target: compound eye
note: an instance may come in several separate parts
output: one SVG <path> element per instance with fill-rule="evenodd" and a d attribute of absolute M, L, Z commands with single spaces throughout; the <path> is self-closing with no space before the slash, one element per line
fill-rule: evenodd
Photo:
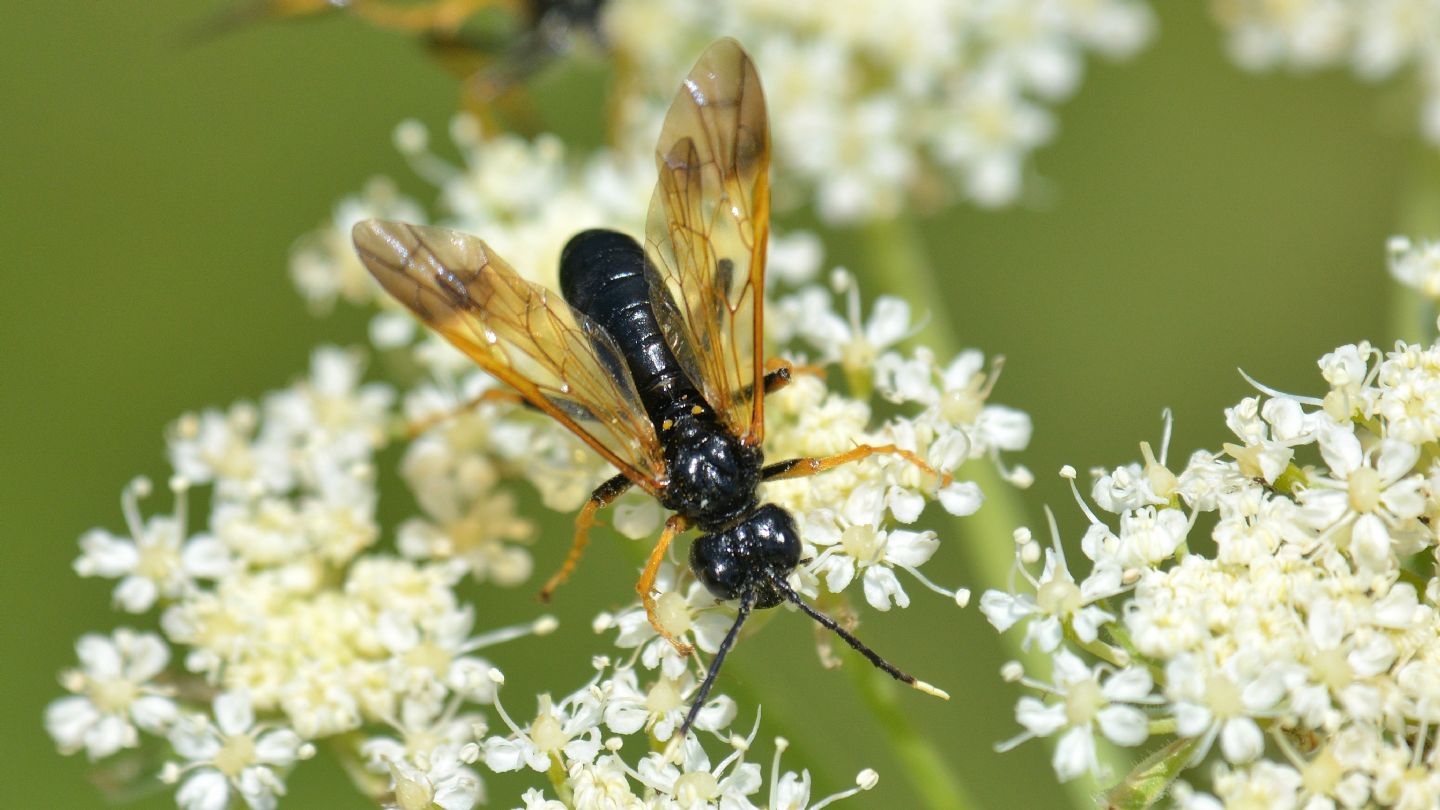
<path fill-rule="evenodd" d="M 712 534 L 698 537 L 690 549 L 690 562 L 693 573 L 715 597 L 725 600 L 737 599 L 743 589 L 748 571 L 744 562 L 736 552 L 734 543 L 724 534 Z"/>

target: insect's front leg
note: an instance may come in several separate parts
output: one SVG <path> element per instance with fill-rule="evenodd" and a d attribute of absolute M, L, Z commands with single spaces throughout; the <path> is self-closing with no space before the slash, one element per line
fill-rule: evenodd
<path fill-rule="evenodd" d="M 544 585 L 538 595 L 541 602 L 548 602 L 556 589 L 566 581 L 577 565 L 589 541 L 589 530 L 597 524 L 596 515 L 600 509 L 607 506 L 628 490 L 633 483 L 627 476 L 621 474 L 607 480 L 596 489 L 585 506 L 576 517 L 574 540 L 562 566 Z"/>
<path fill-rule="evenodd" d="M 657 604 L 653 592 L 659 569 L 669 546 L 676 536 L 688 528 L 688 523 L 683 516 L 673 515 L 666 522 L 665 527 L 658 542 L 652 551 L 641 576 L 636 585 L 636 590 L 642 599 L 649 621 L 658 634 L 668 641 L 683 658 L 694 652 L 693 647 L 679 640 L 664 627 L 657 616 L 656 608 Z"/>
<path fill-rule="evenodd" d="M 860 445 L 847 452 L 827 457 L 810 457 L 790 459 L 765 466 L 762 470 L 762 481 L 812 476 L 844 464 L 861 460 L 876 455 L 892 455 L 903 459 L 925 472 L 935 476 L 941 488 L 953 483 L 952 475 L 937 470 L 913 452 L 892 445 Z"/>

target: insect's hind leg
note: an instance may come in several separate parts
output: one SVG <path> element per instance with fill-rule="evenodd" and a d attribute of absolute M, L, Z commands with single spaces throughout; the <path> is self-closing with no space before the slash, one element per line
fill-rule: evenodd
<path fill-rule="evenodd" d="M 903 459 L 919 469 L 936 477 L 939 487 L 945 487 L 954 481 L 951 475 L 937 470 L 913 452 L 891 445 L 860 445 L 846 452 L 827 457 L 809 457 L 792 459 L 767 465 L 761 470 L 762 481 L 813 476 L 844 464 L 862 460 L 875 455 L 892 455 Z"/>
<path fill-rule="evenodd" d="M 622 474 L 605 481 L 593 492 L 589 500 L 577 516 L 575 523 L 576 529 L 572 545 L 560 569 L 549 578 L 538 594 L 539 601 L 548 602 L 556 589 L 566 581 L 577 565 L 589 541 L 589 531 L 597 524 L 596 517 L 598 511 L 613 502 L 633 484 L 632 480 Z"/>
<path fill-rule="evenodd" d="M 668 641 L 683 658 L 693 653 L 693 647 L 681 641 L 671 634 L 661 623 L 657 614 L 657 602 L 653 594 L 654 585 L 661 564 L 669 546 L 676 536 L 688 527 L 687 521 L 681 515 L 673 515 L 667 520 L 660 538 L 652 551 L 641 576 L 636 585 L 636 591 L 640 596 L 650 622 L 657 633 Z"/>

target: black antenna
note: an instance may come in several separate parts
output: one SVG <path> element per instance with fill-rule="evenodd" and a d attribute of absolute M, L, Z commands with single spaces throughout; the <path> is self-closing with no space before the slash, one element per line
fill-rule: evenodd
<path fill-rule="evenodd" d="M 739 630 L 748 617 L 754 602 L 753 589 L 746 589 L 741 595 L 736 620 L 719 647 L 681 727 L 679 739 L 684 740 L 705 702 L 719 673 L 723 661 L 736 640 Z"/>
<path fill-rule="evenodd" d="M 897 680 L 927 694 L 948 700 L 949 694 L 902 671 L 884 659 L 843 628 L 832 618 L 803 601 L 782 576 L 772 574 L 770 578 L 772 583 L 781 594 L 822 626 L 837 634 L 851 647 L 868 659 L 874 666 L 890 675 Z"/>

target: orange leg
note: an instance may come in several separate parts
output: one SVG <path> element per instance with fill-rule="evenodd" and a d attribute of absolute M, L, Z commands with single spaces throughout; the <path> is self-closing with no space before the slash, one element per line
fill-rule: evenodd
<path fill-rule="evenodd" d="M 409 423 L 406 427 L 407 436 L 412 439 L 438 425 L 474 410 L 487 402 L 501 402 L 525 405 L 525 401 L 517 392 L 506 389 L 491 389 L 486 391 L 448 412 L 433 415 L 417 421 Z"/>
<path fill-rule="evenodd" d="M 634 483 L 623 474 L 609 479 L 600 485 L 592 494 L 589 501 L 577 516 L 575 523 L 576 529 L 572 546 L 559 570 L 547 580 L 538 595 L 540 601 L 549 602 L 555 590 L 566 581 L 577 565 L 589 541 L 589 530 L 597 524 L 596 515 L 598 511 L 611 503 L 627 490 Z"/>
<path fill-rule="evenodd" d="M 660 566 L 671 543 L 676 536 L 688 528 L 688 522 L 681 515 L 673 515 L 667 521 L 662 535 L 651 553 L 641 576 L 636 585 L 636 591 L 640 595 L 650 622 L 658 634 L 670 642 L 682 657 L 689 656 L 693 651 L 693 647 L 680 641 L 663 627 L 656 614 L 656 600 L 653 594 L 654 586 Z"/>
<path fill-rule="evenodd" d="M 950 474 L 941 472 L 932 467 L 912 451 L 902 449 L 894 445 L 860 445 L 847 452 L 824 458 L 797 458 L 766 466 L 762 471 L 762 480 L 769 480 L 812 476 L 844 464 L 861 460 L 879 454 L 893 455 L 901 458 L 937 478 L 940 487 L 948 486 L 954 480 Z"/>
<path fill-rule="evenodd" d="M 781 390 L 789 384 L 795 375 L 801 374 L 823 378 L 827 375 L 823 367 L 807 365 L 795 366 L 789 361 L 782 358 L 772 358 L 766 362 L 764 380 L 764 393 L 769 394 Z M 752 389 L 747 387 L 747 391 Z"/>

